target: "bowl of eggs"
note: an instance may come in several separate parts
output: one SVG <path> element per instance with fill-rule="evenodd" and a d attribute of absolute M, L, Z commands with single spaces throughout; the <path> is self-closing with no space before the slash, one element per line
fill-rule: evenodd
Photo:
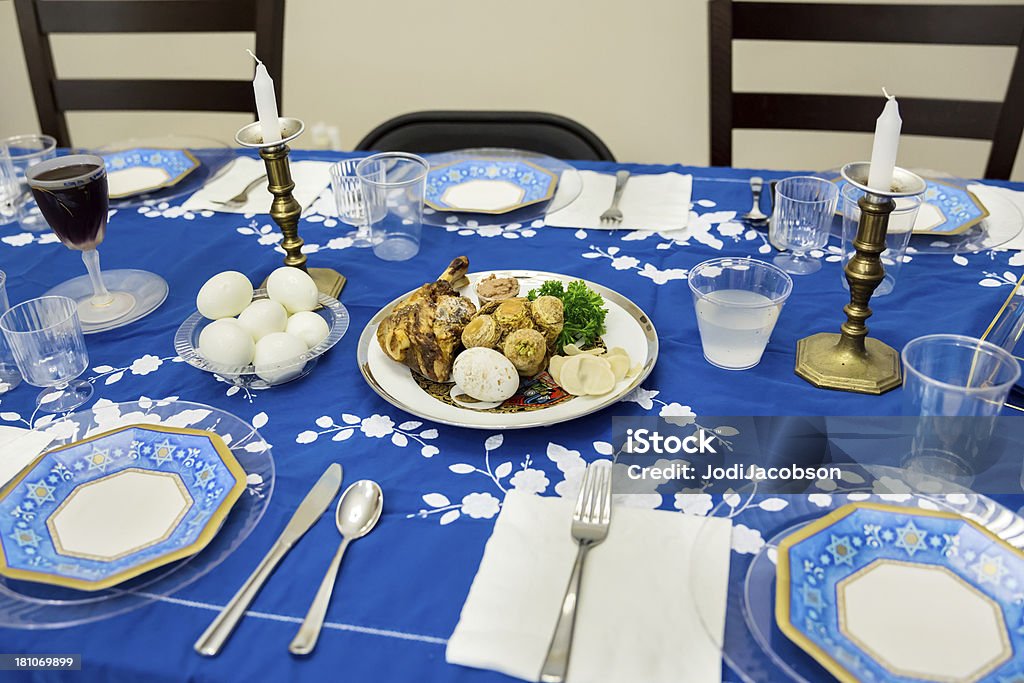
<path fill-rule="evenodd" d="M 268 278 L 265 289 L 255 289 L 244 274 L 234 271 L 222 272 L 209 279 L 199 291 L 196 301 L 198 310 L 184 321 L 175 334 L 175 349 L 179 356 L 194 367 L 213 373 L 229 383 L 252 389 L 273 387 L 302 377 L 311 372 L 321 355 L 336 344 L 346 332 L 349 325 L 349 311 L 337 300 L 319 292 L 310 276 L 300 269 L 285 266 L 277 269 Z"/>

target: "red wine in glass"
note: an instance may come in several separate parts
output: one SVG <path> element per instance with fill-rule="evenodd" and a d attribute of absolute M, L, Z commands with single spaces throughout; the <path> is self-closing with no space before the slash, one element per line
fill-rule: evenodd
<path fill-rule="evenodd" d="M 106 323 L 127 315 L 135 306 L 135 298 L 131 293 L 123 291 L 108 292 L 103 280 L 96 249 L 103 240 L 107 221 L 109 200 L 106 171 L 102 158 L 91 155 L 69 155 L 45 161 L 26 170 L 28 184 L 41 212 L 52 230 L 67 247 L 80 251 L 91 280 L 93 295 L 78 301 L 81 323 Z"/>
<path fill-rule="evenodd" d="M 37 174 L 30 186 L 33 195 L 50 227 L 62 242 L 70 248 L 83 251 L 95 248 L 103 240 L 109 205 L 106 174 L 103 164 L 85 163 L 75 163 L 43 171 Z"/>

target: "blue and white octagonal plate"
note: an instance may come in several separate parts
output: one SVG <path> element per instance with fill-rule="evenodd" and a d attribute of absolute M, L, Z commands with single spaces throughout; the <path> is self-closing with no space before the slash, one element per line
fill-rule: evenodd
<path fill-rule="evenodd" d="M 426 178 L 425 204 L 438 211 L 454 211 L 485 214 L 504 214 L 534 204 L 550 200 L 554 195 L 557 183 L 555 174 L 535 164 L 520 160 L 485 159 L 481 158 L 454 162 L 431 168 Z"/>
<path fill-rule="evenodd" d="M 200 163 L 192 153 L 184 149 L 137 148 L 102 154 L 107 171 L 109 195 L 111 199 L 116 200 L 173 186 L 199 167 Z"/>
<path fill-rule="evenodd" d="M 108 588 L 160 566 L 197 553 L 210 542 L 246 486 L 246 474 L 219 436 L 211 432 L 154 425 L 129 425 L 46 452 L 0 492 L 0 576 L 85 590 Z"/>
<path fill-rule="evenodd" d="M 784 633 L 841 681 L 1024 681 L 1024 554 L 981 526 L 955 513 L 860 502 L 848 504 L 790 534 L 778 546 L 775 620 Z"/>

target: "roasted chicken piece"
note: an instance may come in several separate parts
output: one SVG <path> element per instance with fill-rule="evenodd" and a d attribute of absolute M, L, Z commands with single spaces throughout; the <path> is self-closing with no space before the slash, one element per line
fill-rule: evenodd
<path fill-rule="evenodd" d="M 465 255 L 455 258 L 435 282 L 425 284 L 399 303 L 377 328 L 376 337 L 382 349 L 390 358 L 409 367 L 415 372 L 433 381 L 448 382 L 456 355 L 461 348 L 461 338 L 464 329 L 476 313 L 476 306 L 469 300 L 459 295 L 452 284 L 463 278 L 468 270 L 469 263 Z"/>

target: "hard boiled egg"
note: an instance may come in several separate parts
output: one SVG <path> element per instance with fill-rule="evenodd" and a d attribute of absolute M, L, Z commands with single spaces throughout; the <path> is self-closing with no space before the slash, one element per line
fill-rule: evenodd
<path fill-rule="evenodd" d="M 265 335 L 255 346 L 254 366 L 256 374 L 262 379 L 270 384 L 279 384 L 290 380 L 298 376 L 305 366 L 304 362 L 293 365 L 287 365 L 289 361 L 295 360 L 308 350 L 304 341 L 297 336 L 284 332 L 276 332 Z M 285 367 L 273 367 L 283 365 Z"/>
<path fill-rule="evenodd" d="M 247 365 L 253 361 L 255 350 L 254 342 L 250 333 L 235 320 L 230 318 L 212 321 L 200 333 L 198 346 L 200 354 L 209 362 L 232 367 L 238 367 Z"/>
<path fill-rule="evenodd" d="M 293 314 L 287 321 L 285 331 L 302 339 L 310 350 L 326 338 L 330 331 L 329 327 L 325 319 L 316 313 L 309 311 L 304 311 Z"/>
<path fill-rule="evenodd" d="M 283 266 L 272 272 L 267 281 L 267 291 L 269 298 L 279 303 L 291 314 L 302 311 L 312 311 L 318 304 L 318 290 L 312 278 L 305 272 L 298 268 Z"/>
<path fill-rule="evenodd" d="M 199 312 L 205 317 L 212 320 L 233 317 L 241 313 L 252 301 L 253 291 L 252 284 L 244 274 L 236 271 L 225 271 L 210 278 L 201 288 L 197 296 L 196 303 Z"/>
<path fill-rule="evenodd" d="M 270 299 L 259 299 L 251 303 L 238 315 L 238 323 L 247 330 L 256 342 L 268 334 L 276 332 L 283 332 L 288 322 L 288 316 L 283 306 L 279 303 Z"/>
<path fill-rule="evenodd" d="M 495 350 L 483 347 L 474 347 L 464 351 L 455 358 L 451 377 L 465 393 L 474 399 L 487 402 L 502 402 L 514 395 L 518 389 L 520 381 L 518 372 L 510 360 Z"/>

